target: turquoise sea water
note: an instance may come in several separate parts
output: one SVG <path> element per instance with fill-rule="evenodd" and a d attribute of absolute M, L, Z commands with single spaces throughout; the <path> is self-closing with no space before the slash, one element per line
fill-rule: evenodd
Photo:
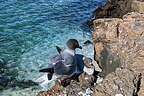
<path fill-rule="evenodd" d="M 21 82 L 30 80 L 34 80 L 36 78 L 40 75 L 38 72 L 39 69 L 47 67 L 49 62 L 49 58 L 55 54 L 57 54 L 55 47 L 57 45 L 61 47 L 64 47 L 67 40 L 71 38 L 74 38 L 79 40 L 82 45 L 83 39 L 82 37 L 84 32 L 86 35 L 86 39 L 91 40 L 91 33 L 86 22 L 91 19 L 92 13 L 98 6 L 102 6 L 105 2 L 105 0 L 0 0 L 0 89 L 20 87 L 23 86 Z M 92 50 L 94 49 L 89 49 Z"/>

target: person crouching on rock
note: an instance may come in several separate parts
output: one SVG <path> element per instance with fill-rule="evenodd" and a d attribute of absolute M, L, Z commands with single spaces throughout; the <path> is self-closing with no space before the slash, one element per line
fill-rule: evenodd
<path fill-rule="evenodd" d="M 75 39 L 69 39 L 66 44 L 68 48 L 63 50 L 56 46 L 57 50 L 59 53 L 58 55 L 54 56 L 51 60 L 52 63 L 50 68 L 48 68 L 40 70 L 40 72 L 47 72 L 48 74 L 48 80 L 51 80 L 53 75 L 54 74 L 55 74 L 61 77 L 65 76 L 67 77 L 71 77 L 75 72 L 77 67 L 75 55 L 76 51 L 77 48 L 82 49 L 82 48 L 79 44 L 79 42 Z"/>
<path fill-rule="evenodd" d="M 77 48 L 82 49 L 81 45 L 80 47 L 78 41 L 75 39 L 69 39 L 66 44 L 67 44 L 67 46 L 68 48 L 63 51 L 60 52 L 61 56 L 63 60 L 61 60 L 54 65 L 54 69 L 56 74 L 63 75 L 69 75 L 73 74 L 73 73 L 75 70 L 76 65 L 75 62 L 75 56 L 74 58 L 76 51 Z"/>

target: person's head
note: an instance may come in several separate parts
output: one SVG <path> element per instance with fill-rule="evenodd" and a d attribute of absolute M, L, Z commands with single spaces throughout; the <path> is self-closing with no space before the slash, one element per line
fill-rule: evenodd
<path fill-rule="evenodd" d="M 82 49 L 82 47 L 81 47 L 76 39 L 69 39 L 66 44 L 68 47 L 69 48 L 73 50 L 75 50 L 77 48 Z"/>

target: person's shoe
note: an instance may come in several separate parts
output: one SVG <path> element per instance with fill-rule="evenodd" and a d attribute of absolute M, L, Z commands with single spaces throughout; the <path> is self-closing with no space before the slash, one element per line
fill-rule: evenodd
<path fill-rule="evenodd" d="M 67 78 L 63 80 L 61 80 L 61 85 L 64 87 L 68 86 L 69 84 L 70 86 L 71 78 Z"/>
<path fill-rule="evenodd" d="M 54 68 L 46 68 L 39 70 L 39 72 L 45 72 L 54 73 Z"/>
<path fill-rule="evenodd" d="M 48 80 L 51 80 L 53 75 L 53 73 L 48 73 L 47 76 Z"/>

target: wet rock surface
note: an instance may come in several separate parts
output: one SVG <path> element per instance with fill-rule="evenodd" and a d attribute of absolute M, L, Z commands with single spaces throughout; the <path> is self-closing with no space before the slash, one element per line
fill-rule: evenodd
<path fill-rule="evenodd" d="M 102 19 L 95 20 L 94 23 L 95 32 L 93 32 L 93 38 L 95 46 L 95 59 L 102 68 L 103 69 L 103 73 L 106 76 L 104 80 L 101 85 L 97 86 L 96 85 L 95 95 L 100 94 L 97 96 L 114 96 L 117 94 L 121 94 L 124 96 L 143 96 L 144 94 L 144 82 L 143 78 L 144 74 L 143 69 L 144 71 L 144 64 L 143 66 L 144 60 L 144 14 L 142 13 L 133 12 L 125 15 L 124 15 L 122 19 L 118 19 L 114 18 Z M 102 59 L 105 58 L 107 59 Z M 115 66 L 117 67 L 112 67 Z M 112 68 L 113 70 L 110 69 Z"/>

